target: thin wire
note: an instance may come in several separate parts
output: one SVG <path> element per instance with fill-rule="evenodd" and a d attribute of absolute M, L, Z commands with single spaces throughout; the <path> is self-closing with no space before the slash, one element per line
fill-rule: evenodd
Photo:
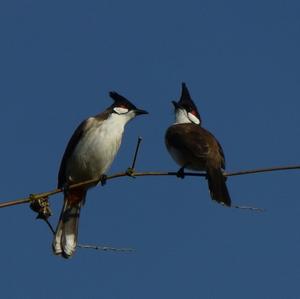
<path fill-rule="evenodd" d="M 127 253 L 135 252 L 136 250 L 137 249 L 131 248 L 119 248 L 107 246 L 90 245 L 84 244 L 78 244 L 77 246 L 78 248 L 89 249 L 114 252 Z"/>
<path fill-rule="evenodd" d="M 136 162 L 139 149 L 142 139 L 139 135 L 136 148 L 134 155 L 133 161 L 131 169 L 134 169 L 135 167 Z"/>
<path fill-rule="evenodd" d="M 45 197 L 49 197 L 53 195 L 57 194 L 64 191 L 61 189 L 56 189 L 47 192 L 32 194 L 28 197 L 0 203 L 0 208 L 4 208 L 6 207 L 18 205 L 31 202 Z M 300 165 L 293 165 L 291 166 L 283 166 L 275 167 L 263 168 L 248 170 L 224 173 L 224 176 L 230 177 L 231 176 L 235 176 L 244 175 L 277 171 L 293 170 L 300 169 Z M 130 175 L 137 177 L 142 176 L 177 176 L 177 172 L 167 172 L 152 171 L 148 172 L 134 172 Z M 97 183 L 100 179 L 93 179 L 68 186 L 70 190 L 71 189 Z M 120 172 L 122 173 L 117 173 L 107 177 L 107 180 L 115 179 L 116 178 L 125 177 L 129 176 L 127 172 Z M 188 172 L 183 174 L 186 176 L 194 176 L 205 177 L 207 173 L 198 173 Z"/>

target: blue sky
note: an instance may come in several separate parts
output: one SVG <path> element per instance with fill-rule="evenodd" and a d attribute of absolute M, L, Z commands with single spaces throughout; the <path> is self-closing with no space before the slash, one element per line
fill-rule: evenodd
<path fill-rule="evenodd" d="M 299 1 L 141 1 L 37 1 L 2 0 L 0 4 L 0 82 L 2 144 L 0 160 L 1 200 L 5 201 L 54 188 L 60 161 L 67 142 L 75 127 L 85 118 L 101 111 L 111 104 L 107 92 L 115 90 L 132 100 L 139 107 L 150 111 L 149 116 L 136 118 L 127 127 L 122 146 L 109 173 L 122 171 L 130 165 L 137 138 L 141 134 L 143 141 L 137 164 L 137 170 L 178 170 L 164 147 L 164 132 L 173 120 L 173 109 L 170 101 L 179 98 L 181 81 L 186 82 L 203 120 L 203 126 L 213 132 L 224 148 L 228 171 L 280 165 L 299 164 L 300 54 L 300 5 Z M 1 210 L 1 295 L 6 298 L 192 298 L 298 298 L 300 291 L 300 227 L 299 172 L 293 171 L 234 177 L 227 180 L 233 203 L 266 208 L 265 214 L 225 208 L 211 201 L 205 180 L 199 178 L 151 177 L 135 179 L 125 178 L 109 181 L 105 187 L 91 190 L 81 216 L 79 242 L 120 247 L 134 247 L 137 251 L 132 254 L 120 254 L 78 249 L 74 258 L 66 261 L 51 254 L 51 235 L 45 224 L 34 219 L 35 215 L 24 205 Z M 51 201 L 54 214 L 50 221 L 55 224 L 62 205 L 62 195 L 57 195 Z"/>

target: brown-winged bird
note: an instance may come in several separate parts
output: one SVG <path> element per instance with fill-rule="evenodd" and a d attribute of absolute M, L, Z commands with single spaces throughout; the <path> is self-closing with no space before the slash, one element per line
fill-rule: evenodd
<path fill-rule="evenodd" d="M 121 143 L 125 125 L 137 115 L 146 114 L 146 111 L 138 109 L 127 99 L 115 92 L 110 92 L 110 96 L 115 102 L 103 112 L 95 116 L 84 120 L 77 128 L 73 134 L 67 146 L 61 162 L 58 178 L 58 188 L 64 188 L 64 203 L 52 245 L 55 254 L 68 258 L 72 256 L 76 249 L 79 219 L 80 210 L 84 202 L 87 191 L 91 186 L 87 186 L 69 189 L 68 186 L 79 182 L 95 179 L 100 179 L 110 167 L 119 149 Z"/>
<path fill-rule="evenodd" d="M 175 108 L 175 123 L 168 128 L 165 137 L 166 146 L 170 154 L 173 158 L 181 167 L 178 173 L 178 177 L 183 177 L 184 169 L 185 168 L 197 171 L 206 171 L 209 189 L 212 199 L 227 206 L 231 206 L 231 199 L 225 182 L 226 180 L 223 174 L 223 170 L 225 169 L 225 157 L 221 145 L 213 135 L 201 126 L 201 119 L 196 106 L 192 100 L 188 90 L 186 84 L 182 82 L 182 91 L 180 100 L 178 102 L 172 101 Z"/>

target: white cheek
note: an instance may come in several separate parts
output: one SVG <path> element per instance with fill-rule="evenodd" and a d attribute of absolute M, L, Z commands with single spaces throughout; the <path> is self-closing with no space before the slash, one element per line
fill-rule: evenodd
<path fill-rule="evenodd" d="M 128 109 L 126 108 L 120 107 L 116 107 L 113 109 L 116 113 L 120 114 L 124 114 L 128 112 Z"/>
<path fill-rule="evenodd" d="M 191 121 L 192 122 L 196 124 L 199 124 L 200 122 L 200 121 L 196 116 L 191 113 L 188 113 L 188 117 Z"/>
<path fill-rule="evenodd" d="M 182 109 L 177 109 L 176 111 L 175 120 L 176 118 L 175 123 L 190 123 L 191 121 L 188 117 L 186 110 Z"/>
<path fill-rule="evenodd" d="M 125 113 L 121 114 L 117 112 L 118 113 L 113 113 L 110 115 L 110 119 L 112 119 L 118 123 L 123 123 L 124 125 L 129 121 L 135 117 L 135 115 L 134 110 L 133 112 L 132 110 L 127 113 Z"/>

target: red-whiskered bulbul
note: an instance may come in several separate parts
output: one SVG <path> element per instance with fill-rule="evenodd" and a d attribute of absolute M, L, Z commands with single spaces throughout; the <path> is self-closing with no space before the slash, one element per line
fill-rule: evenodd
<path fill-rule="evenodd" d="M 177 175 L 183 177 L 184 169 L 185 168 L 197 171 L 206 171 L 207 175 L 208 185 L 212 199 L 227 206 L 231 206 L 231 199 L 225 182 L 226 179 L 222 172 L 225 168 L 225 157 L 221 145 L 212 134 L 201 126 L 201 118 L 197 109 L 190 95 L 185 83 L 182 83 L 182 91 L 180 100 L 178 102 L 174 101 L 172 102 L 175 108 L 175 123 L 166 130 L 165 140 L 166 146 L 170 154 L 173 158 L 181 167 Z"/>
<path fill-rule="evenodd" d="M 127 99 L 115 92 L 110 92 L 109 95 L 115 102 L 103 112 L 95 116 L 84 120 L 77 128 L 70 139 L 65 151 L 62 159 L 58 176 L 58 188 L 65 188 L 64 203 L 53 241 L 53 250 L 55 254 L 68 258 L 72 256 L 76 249 L 80 209 L 84 202 L 87 191 L 91 186 L 86 186 L 72 189 L 68 189 L 68 185 L 92 179 L 100 179 L 110 167 L 120 147 L 125 125 L 137 115 L 146 114 L 149 112 L 138 109 Z"/>

